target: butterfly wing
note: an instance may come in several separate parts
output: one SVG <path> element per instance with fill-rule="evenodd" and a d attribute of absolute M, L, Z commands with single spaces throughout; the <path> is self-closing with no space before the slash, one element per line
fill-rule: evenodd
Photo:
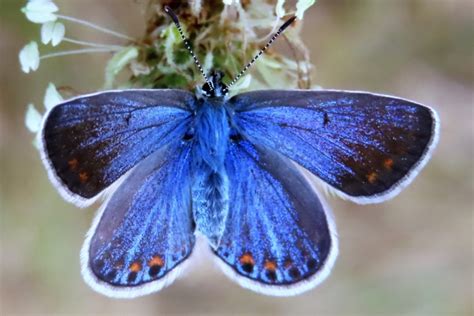
<path fill-rule="evenodd" d="M 167 145 L 141 161 L 100 210 L 87 236 L 81 253 L 82 273 L 87 283 L 98 292 L 113 297 L 131 298 L 157 291 L 173 281 L 179 272 L 180 264 L 190 256 L 195 242 L 194 225 L 192 218 L 190 190 L 190 144 Z"/>
<path fill-rule="evenodd" d="M 51 179 L 65 199 L 82 206 L 90 205 L 99 194 L 144 158 L 171 141 L 184 135 L 192 116 L 192 108 L 195 101 L 194 94 L 181 90 L 117 90 L 79 97 L 57 105 L 47 114 L 43 124 L 42 135 L 42 157 Z"/>
<path fill-rule="evenodd" d="M 230 142 L 225 165 L 229 180 L 229 200 L 231 201 L 225 229 L 218 247 L 214 250 L 224 271 L 241 285 L 252 290 L 270 295 L 286 296 L 298 294 L 315 286 L 327 277 L 335 261 L 337 254 L 337 242 L 335 228 L 328 210 L 316 192 L 292 161 L 277 152 L 253 145 L 245 140 Z"/>
<path fill-rule="evenodd" d="M 437 141 L 439 125 L 436 113 L 426 106 L 398 98 L 359 92 L 354 92 L 323 90 L 319 91 L 303 90 L 264 90 L 245 93 L 234 97 L 229 101 L 235 112 L 233 121 L 241 133 L 254 142 L 276 150 L 300 164 L 335 189 L 341 196 L 359 203 L 373 203 L 383 201 L 396 195 L 412 180 L 428 160 Z"/>

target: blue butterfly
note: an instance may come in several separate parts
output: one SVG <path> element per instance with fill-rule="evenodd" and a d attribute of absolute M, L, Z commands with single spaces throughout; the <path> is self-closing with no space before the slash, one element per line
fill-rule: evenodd
<path fill-rule="evenodd" d="M 87 236 L 81 254 L 83 275 L 87 283 L 98 292 L 114 297 L 134 297 L 157 291 L 174 280 L 185 262 L 191 257 L 198 233 L 206 238 L 223 271 L 242 286 L 264 294 L 281 296 L 298 294 L 316 286 L 328 276 L 339 252 L 336 229 L 330 210 L 312 184 L 314 174 L 342 197 L 357 203 L 378 203 L 393 197 L 409 184 L 429 159 L 437 141 L 439 125 L 436 112 L 426 106 L 400 98 L 361 92 L 326 90 L 266 90 L 249 92 L 228 97 L 229 87 L 222 82 L 222 74 L 215 71 L 197 93 L 174 89 L 141 89 L 106 91 L 78 97 L 64 102 L 51 109 L 42 124 L 41 153 L 50 178 L 65 199 L 82 207 L 89 205 L 108 192 L 107 199 L 99 211 Z M 294 19 L 285 23 L 271 40 L 270 44 Z M 168 12 L 182 34 L 177 17 L 167 8 Z M 255 57 L 236 79 L 254 62 Z M 182 36 L 189 51 L 189 42 Z"/>

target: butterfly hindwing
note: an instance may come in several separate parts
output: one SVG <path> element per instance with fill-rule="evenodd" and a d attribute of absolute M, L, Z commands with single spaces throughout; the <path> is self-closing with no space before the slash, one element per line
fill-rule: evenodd
<path fill-rule="evenodd" d="M 277 152 L 253 145 L 245 140 L 230 142 L 225 165 L 229 180 L 229 211 L 224 232 L 219 245 L 215 251 L 225 272 L 245 287 L 265 294 L 282 296 L 298 294 L 315 286 L 327 276 L 335 260 L 337 253 L 337 244 L 334 225 L 328 211 L 310 184 L 291 161 Z"/>
<path fill-rule="evenodd" d="M 242 134 L 258 143 L 278 151 L 303 166 L 339 192 L 343 196 L 359 203 L 369 203 L 382 201 L 395 195 L 412 180 L 421 167 L 426 163 L 436 142 L 439 128 L 436 113 L 428 107 L 399 98 L 359 92 L 354 92 L 323 90 L 319 91 L 299 90 L 262 90 L 237 95 L 229 101 L 235 112 L 234 119 Z"/>
<path fill-rule="evenodd" d="M 51 179 L 65 198 L 82 206 L 91 204 L 96 196 L 144 158 L 153 152 L 176 138 L 180 139 L 185 132 L 192 115 L 191 111 L 195 98 L 192 93 L 181 90 L 117 90 L 79 97 L 59 104 L 48 113 L 43 124 L 42 135 L 42 155 Z"/>
<path fill-rule="evenodd" d="M 85 279 L 95 290 L 112 297 L 133 297 L 150 293 L 160 289 L 173 281 L 179 270 L 179 265 L 190 256 L 195 242 L 194 225 L 192 218 L 190 188 L 190 146 L 176 143 L 159 150 L 140 162 L 105 204 L 97 216 L 83 246 L 82 255 L 82 268 Z"/>

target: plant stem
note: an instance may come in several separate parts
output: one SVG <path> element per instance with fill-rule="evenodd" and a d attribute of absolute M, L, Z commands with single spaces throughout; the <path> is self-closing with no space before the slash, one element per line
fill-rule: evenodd
<path fill-rule="evenodd" d="M 79 24 L 90 27 L 94 29 L 114 36 L 119 38 L 126 39 L 131 41 L 135 41 L 135 39 L 126 35 L 113 31 L 97 25 L 90 22 L 79 19 L 72 17 L 57 14 L 56 16 L 61 19 Z"/>
<path fill-rule="evenodd" d="M 40 59 L 45 59 L 62 56 L 71 55 L 83 54 L 87 53 L 91 53 L 112 52 L 117 51 L 120 49 L 104 48 L 89 48 L 87 49 L 71 50 L 47 54 L 40 57 Z"/>
<path fill-rule="evenodd" d="M 69 38 L 66 37 L 62 39 L 64 40 L 62 41 L 72 43 L 74 44 L 92 47 L 101 48 L 120 49 L 124 48 L 124 46 L 114 45 L 110 45 L 97 43 L 82 41 Z"/>

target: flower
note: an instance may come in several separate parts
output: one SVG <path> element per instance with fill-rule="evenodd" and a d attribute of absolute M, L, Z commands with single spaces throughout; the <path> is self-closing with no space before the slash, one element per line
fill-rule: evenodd
<path fill-rule="evenodd" d="M 52 21 L 55 21 L 58 17 L 53 13 L 58 11 L 58 7 L 54 3 L 53 1 L 49 0 L 29 0 L 26 6 L 21 9 L 21 10 L 26 16 L 29 21 L 36 23 L 40 23 L 40 24 Z"/>
<path fill-rule="evenodd" d="M 40 129 L 41 128 L 42 116 L 32 103 L 28 104 L 27 110 L 25 118 L 25 124 L 28 130 L 32 132 L 33 133 L 37 133 Z"/>
<path fill-rule="evenodd" d="M 296 5 L 296 15 L 299 20 L 303 19 L 304 12 L 315 3 L 316 0 L 299 0 Z"/>
<path fill-rule="evenodd" d="M 285 0 L 278 0 L 276 5 L 275 8 L 275 12 L 277 16 L 277 17 L 281 18 L 285 16 L 286 14 L 286 10 L 285 12 L 284 6 Z"/>
<path fill-rule="evenodd" d="M 21 66 L 23 72 L 28 73 L 31 71 L 29 70 L 35 71 L 37 70 L 39 66 L 40 60 L 39 52 L 37 43 L 35 41 L 31 41 L 30 43 L 25 46 L 24 47 L 20 52 L 19 54 L 19 58 Z"/>
<path fill-rule="evenodd" d="M 64 100 L 57 90 L 54 84 L 50 82 L 46 90 L 44 98 L 44 102 L 43 102 L 46 109 L 47 110 L 49 110 L 56 105 L 60 103 Z"/>
<path fill-rule="evenodd" d="M 46 45 L 50 42 L 53 46 L 57 46 L 63 39 L 65 35 L 65 25 L 60 22 L 47 22 L 42 25 L 41 32 L 41 37 L 42 43 Z"/>
<path fill-rule="evenodd" d="M 238 81 L 234 84 L 233 89 L 234 92 L 233 93 L 241 92 L 241 90 L 245 90 L 249 88 L 252 81 L 252 76 L 250 75 L 245 75 Z"/>

